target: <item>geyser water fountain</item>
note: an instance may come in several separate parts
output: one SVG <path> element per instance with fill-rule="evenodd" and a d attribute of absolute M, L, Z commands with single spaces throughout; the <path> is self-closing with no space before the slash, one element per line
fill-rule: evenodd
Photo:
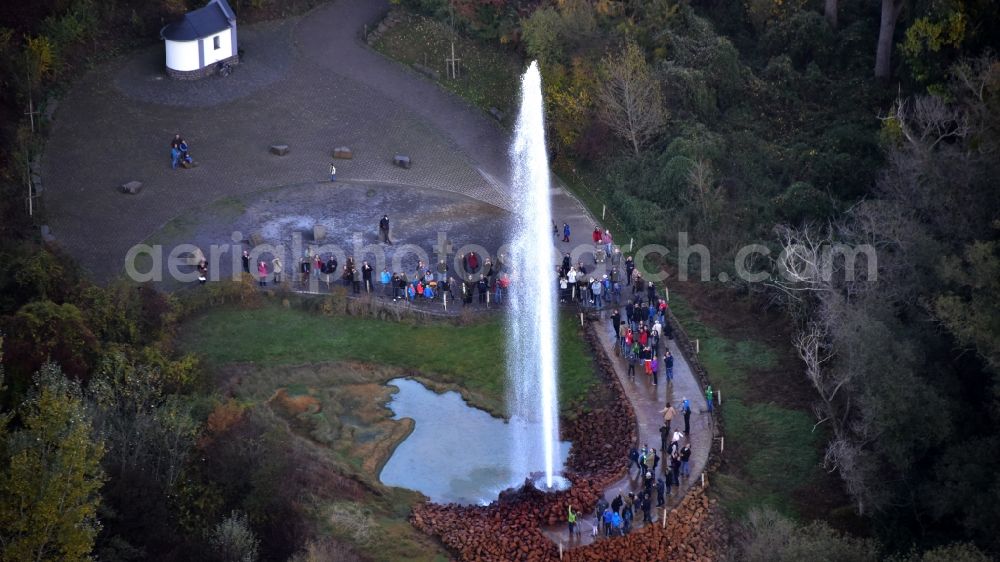
<path fill-rule="evenodd" d="M 562 468 L 558 454 L 557 345 L 556 285 L 550 198 L 550 174 L 546 149 L 541 77 L 537 62 L 533 62 L 521 78 L 521 104 L 516 124 L 514 141 L 509 150 L 512 173 L 512 194 L 515 204 L 514 228 L 509 261 L 512 278 L 509 294 L 507 351 L 508 355 L 508 404 L 515 437 L 512 472 L 526 476 L 544 469 L 544 479 L 539 478 L 534 484 L 540 489 L 563 489 L 568 482 L 559 474 Z"/>
<path fill-rule="evenodd" d="M 413 381 L 399 380 L 390 383 L 400 388 L 390 404 L 396 418 L 409 417 L 415 421 L 414 432 L 396 448 L 379 476 L 384 483 L 420 491 L 436 502 L 487 504 L 496 500 L 497 494 L 531 479 L 535 488 L 546 491 L 566 489 L 571 483 L 560 474 L 571 443 L 558 441 L 556 280 L 550 204 L 550 178 L 545 141 L 541 76 L 536 63 L 532 63 L 522 78 L 521 106 L 509 155 L 512 166 L 512 195 L 515 201 L 511 247 L 505 262 L 512 281 L 508 294 L 507 353 L 509 422 L 505 424 L 486 413 L 469 407 L 457 393 L 436 394 Z"/>

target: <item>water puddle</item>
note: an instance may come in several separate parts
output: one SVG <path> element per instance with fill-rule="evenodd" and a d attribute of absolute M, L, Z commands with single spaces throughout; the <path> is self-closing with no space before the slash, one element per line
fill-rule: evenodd
<path fill-rule="evenodd" d="M 521 435 L 540 431 L 538 425 L 506 423 L 484 411 L 468 406 L 457 392 L 435 393 L 418 382 L 407 379 L 394 379 L 388 383 L 399 388 L 388 405 L 394 413 L 394 419 L 411 418 L 415 420 L 414 432 L 398 446 L 383 468 L 379 478 L 385 484 L 419 491 L 436 503 L 487 504 L 495 500 L 501 490 L 523 484 L 526 474 L 516 474 L 511 470 L 514 445 L 518 440 L 532 442 Z M 565 463 L 571 443 L 563 440 L 559 445 L 559 458 Z"/>

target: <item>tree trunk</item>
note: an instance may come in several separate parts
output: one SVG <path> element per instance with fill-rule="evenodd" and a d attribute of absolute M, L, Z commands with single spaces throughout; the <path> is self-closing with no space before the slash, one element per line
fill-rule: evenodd
<path fill-rule="evenodd" d="M 838 24 L 837 17 L 838 19 L 838 0 L 825 0 L 825 17 L 832 29 L 836 29 Z"/>
<path fill-rule="evenodd" d="M 888 79 L 891 71 L 891 55 L 894 32 L 897 20 L 906 0 L 882 0 L 881 20 L 877 48 L 875 68 L 875 78 L 880 79 Z"/>

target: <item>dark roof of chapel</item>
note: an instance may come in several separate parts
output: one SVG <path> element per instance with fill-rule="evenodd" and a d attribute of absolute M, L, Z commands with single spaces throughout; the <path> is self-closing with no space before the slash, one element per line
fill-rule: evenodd
<path fill-rule="evenodd" d="M 229 18 L 232 12 L 225 0 L 216 0 L 201 8 L 188 13 L 179 21 L 169 24 L 161 30 L 161 37 L 168 40 L 177 41 L 191 41 L 210 36 L 214 34 L 229 28 Z"/>

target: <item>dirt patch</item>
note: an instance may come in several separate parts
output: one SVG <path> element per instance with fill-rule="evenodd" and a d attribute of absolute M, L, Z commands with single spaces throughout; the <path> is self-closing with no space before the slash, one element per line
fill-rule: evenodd
<path fill-rule="evenodd" d="M 282 388 L 276 391 L 269 403 L 273 408 L 280 409 L 285 415 L 294 416 L 305 413 L 315 413 L 320 411 L 321 406 L 319 400 L 310 394 L 301 394 L 292 396 L 288 394 L 288 389 Z"/>
<path fill-rule="evenodd" d="M 683 296 L 700 321 L 730 341 L 755 341 L 763 344 L 774 353 L 775 360 L 770 367 L 751 369 L 747 372 L 745 402 L 750 403 L 773 403 L 784 408 L 806 412 L 812 417 L 812 405 L 818 398 L 805 377 L 802 364 L 792 344 L 795 328 L 793 323 L 783 312 L 768 304 L 761 296 L 741 294 L 735 290 L 701 282 L 682 282 L 674 280 L 670 284 L 671 290 Z M 836 475 L 821 470 L 818 475 L 792 493 L 792 498 L 796 510 L 803 520 L 823 519 L 842 530 L 853 530 L 859 526 L 859 521 L 849 508 L 850 501 Z M 744 473 L 750 452 L 747 444 L 728 443 L 720 470 L 738 478 Z"/>
<path fill-rule="evenodd" d="M 748 372 L 747 402 L 772 402 L 786 408 L 810 412 L 816 397 L 804 376 L 803 367 L 791 343 L 795 333 L 795 327 L 789 318 L 757 295 L 740 294 L 735 290 L 707 283 L 692 281 L 683 282 L 674 280 L 669 283 L 670 289 L 683 296 L 702 323 L 717 331 L 721 336 L 732 341 L 754 341 L 765 345 L 776 355 L 773 367 L 762 369 L 754 369 Z"/>

